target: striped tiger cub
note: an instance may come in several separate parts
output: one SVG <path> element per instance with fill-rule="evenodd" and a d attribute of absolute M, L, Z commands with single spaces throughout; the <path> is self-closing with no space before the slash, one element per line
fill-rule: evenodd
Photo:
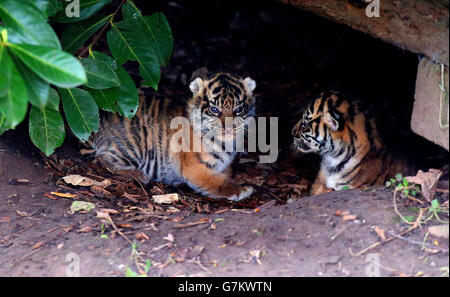
<path fill-rule="evenodd" d="M 231 178 L 231 164 L 238 153 L 223 149 L 224 145 L 235 144 L 240 140 L 236 135 L 244 131 L 246 121 L 255 115 L 255 100 L 253 93 L 257 83 L 250 78 L 238 78 L 226 73 L 219 73 L 207 79 L 197 78 L 190 83 L 190 89 L 193 95 L 188 101 L 181 104 L 169 99 L 155 98 L 146 101 L 142 96 L 140 106 L 134 119 L 123 118 L 116 114 L 109 113 L 102 117 L 99 131 L 94 134 L 90 142 L 95 151 L 95 156 L 100 163 L 118 173 L 132 176 L 145 183 L 152 180 L 174 185 L 185 183 L 199 193 L 212 198 L 225 198 L 235 201 L 241 200 L 251 195 L 254 189 L 249 186 L 241 186 Z M 180 117 L 186 119 L 191 125 L 187 129 L 171 129 L 171 120 Z M 180 144 L 180 138 L 173 143 L 171 139 L 176 132 L 189 142 L 188 149 L 173 149 L 173 144 Z M 231 128 L 222 129 L 227 117 L 238 119 Z M 194 149 L 194 143 L 201 144 L 200 149 Z M 213 134 L 214 139 L 203 136 Z M 202 125 L 192 125 L 196 121 Z"/>
<path fill-rule="evenodd" d="M 363 102 L 348 99 L 341 93 L 332 91 L 323 93 L 306 108 L 301 119 L 293 128 L 294 147 L 299 151 L 305 153 L 316 153 L 321 155 L 322 159 L 319 173 L 311 189 L 311 194 L 315 195 L 325 192 L 330 189 L 339 190 L 346 186 L 350 188 L 358 188 L 367 186 L 382 185 L 387 179 L 404 170 L 405 166 L 402 160 L 393 157 L 390 151 L 382 141 L 376 124 L 372 109 L 364 107 Z"/>

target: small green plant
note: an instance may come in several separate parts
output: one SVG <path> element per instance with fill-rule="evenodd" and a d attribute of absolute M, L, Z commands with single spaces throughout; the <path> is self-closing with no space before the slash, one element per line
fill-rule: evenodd
<path fill-rule="evenodd" d="M 420 191 L 420 187 L 416 185 L 417 186 L 414 186 L 410 185 L 406 178 L 400 173 L 399 173 L 395 175 L 395 178 L 392 178 L 385 183 L 386 187 L 390 188 L 391 187 L 401 190 L 402 190 L 401 194 L 405 197 L 409 195 L 416 196 L 419 191 Z"/>
<path fill-rule="evenodd" d="M 171 29 L 165 16 L 159 11 L 149 16 L 143 15 L 132 1 L 123 0 L 118 5 L 111 0 L 79 0 L 79 16 L 73 16 L 69 13 L 74 1 L 52 0 L 0 0 L 0 135 L 7 130 L 15 128 L 25 119 L 29 109 L 29 135 L 33 143 L 48 156 L 63 143 L 66 134 L 63 113 L 71 132 L 83 142 L 99 128 L 99 109 L 111 112 L 116 112 L 125 117 L 130 118 L 134 116 L 139 106 L 139 96 L 135 83 L 123 66 L 128 61 L 137 63 L 143 84 L 157 90 L 161 74 L 161 67 L 166 66 L 172 53 L 173 43 Z M 93 49 L 97 42 L 105 33 L 110 54 L 98 52 Z M 63 32 L 60 39 L 54 30 L 55 26 Z M 109 10 L 115 11 L 110 14 L 103 14 Z"/>
<path fill-rule="evenodd" d="M 138 248 L 138 245 L 134 240 L 131 245 L 131 248 L 130 261 L 133 261 L 138 269 L 139 273 L 134 271 L 129 267 L 126 268 L 126 277 L 143 277 L 147 276 L 150 268 L 151 268 L 152 264 L 151 260 L 150 259 L 144 260 L 141 255 L 137 248 Z"/>
<path fill-rule="evenodd" d="M 439 213 L 443 213 L 448 214 L 450 210 L 442 208 L 438 200 L 437 199 L 433 199 L 435 200 L 432 200 L 431 205 L 428 210 L 432 214 L 432 218 L 434 216 L 439 222 L 447 224 L 450 222 L 446 221 L 445 221 L 440 218 Z"/>

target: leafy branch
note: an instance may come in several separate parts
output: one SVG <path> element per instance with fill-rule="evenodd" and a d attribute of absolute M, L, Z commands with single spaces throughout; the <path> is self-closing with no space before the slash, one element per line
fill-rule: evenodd
<path fill-rule="evenodd" d="M 159 12 L 145 17 L 131 0 L 122 0 L 111 15 L 101 14 L 113 0 L 80 0 L 80 17 L 72 17 L 67 14 L 67 8 L 72 2 L 53 0 L 0 0 L 0 78 L 0 134 L 10 129 L 16 128 L 24 119 L 29 109 L 29 134 L 33 143 L 48 156 L 63 143 L 66 132 L 63 115 L 72 133 L 82 141 L 86 141 L 99 127 L 99 109 L 111 112 L 116 112 L 126 117 L 132 118 L 139 107 L 139 96 L 135 83 L 123 66 L 127 62 L 138 62 L 143 82 L 156 90 L 160 81 L 161 67 L 166 66 L 172 53 L 173 39 L 170 27 L 164 15 Z M 110 54 L 97 52 L 92 50 L 106 31 Z M 57 23 L 64 29 L 60 40 L 52 27 Z M 73 55 L 84 46 L 78 57 Z M 117 21 L 120 12 L 122 19 Z"/>

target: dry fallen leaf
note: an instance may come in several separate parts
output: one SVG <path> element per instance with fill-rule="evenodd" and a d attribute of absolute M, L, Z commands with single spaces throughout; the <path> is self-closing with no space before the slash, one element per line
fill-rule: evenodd
<path fill-rule="evenodd" d="M 0 219 L 0 223 L 9 222 L 11 220 L 10 217 L 1 217 Z"/>
<path fill-rule="evenodd" d="M 445 238 L 448 239 L 449 237 L 449 225 L 445 224 L 440 225 L 432 226 L 428 227 L 428 232 L 433 235 L 439 237 Z"/>
<path fill-rule="evenodd" d="M 161 204 L 170 204 L 178 201 L 179 199 L 179 195 L 176 193 L 171 193 L 173 194 L 154 195 L 152 197 L 155 202 Z"/>
<path fill-rule="evenodd" d="M 443 172 L 437 169 L 429 169 L 428 173 L 421 170 L 417 172 L 416 176 L 410 176 L 406 177 L 406 180 L 411 183 L 420 184 L 423 195 L 427 200 L 427 201 L 431 202 L 435 196 L 437 183 L 440 177 L 442 176 Z"/>
<path fill-rule="evenodd" d="M 146 233 L 142 232 L 139 232 L 135 233 L 135 235 L 136 239 L 141 240 L 150 240 L 149 236 Z"/>
<path fill-rule="evenodd" d="M 87 226 L 83 227 L 77 230 L 78 233 L 86 233 L 92 231 L 92 228 L 90 226 Z"/>
<path fill-rule="evenodd" d="M 68 193 L 53 192 L 49 192 L 52 194 L 56 196 L 62 197 L 65 198 L 72 198 L 76 197 L 76 195 Z"/>
<path fill-rule="evenodd" d="M 120 212 L 114 209 L 111 209 L 103 208 L 99 210 L 101 212 L 111 214 L 117 214 Z"/>
<path fill-rule="evenodd" d="M 382 241 L 386 241 L 385 230 L 380 228 L 377 226 L 375 226 L 374 229 L 375 232 Z"/>
<path fill-rule="evenodd" d="M 28 217 L 31 215 L 27 213 L 28 212 L 22 211 L 24 212 L 17 210 L 16 209 L 16 213 L 20 216 L 24 217 Z"/>
<path fill-rule="evenodd" d="M 74 201 L 71 206 L 70 209 L 70 213 L 72 214 L 79 211 L 83 211 L 87 212 L 95 208 L 95 204 L 94 204 L 90 202 L 82 201 Z"/>
<path fill-rule="evenodd" d="M 342 220 L 345 221 L 355 220 L 359 217 L 356 215 L 348 214 L 350 215 L 346 215 L 342 216 Z"/>
<path fill-rule="evenodd" d="M 69 175 L 62 178 L 63 179 L 65 183 L 70 184 L 76 186 L 83 186 L 87 187 L 94 186 L 98 186 L 103 188 L 107 187 L 111 185 L 111 181 L 107 179 L 106 179 L 101 182 L 85 177 L 78 175 Z"/>
<path fill-rule="evenodd" d="M 108 191 L 104 189 L 100 186 L 92 185 L 90 188 L 90 190 L 94 193 L 96 197 L 101 198 L 112 199 L 114 196 Z"/>
<path fill-rule="evenodd" d="M 335 216 L 343 216 L 348 215 L 351 213 L 348 211 L 336 210 L 335 212 Z"/>
<path fill-rule="evenodd" d="M 169 233 L 166 237 L 162 238 L 171 242 L 175 241 L 174 240 L 174 238 L 173 234 Z"/>
<path fill-rule="evenodd" d="M 37 243 L 32 247 L 32 250 L 35 250 L 43 246 L 45 243 L 44 241 L 41 241 Z"/>

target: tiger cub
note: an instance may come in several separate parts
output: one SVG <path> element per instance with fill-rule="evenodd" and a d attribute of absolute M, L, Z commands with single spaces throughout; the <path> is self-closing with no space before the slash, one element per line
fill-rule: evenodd
<path fill-rule="evenodd" d="M 255 99 L 253 94 L 256 84 L 250 77 L 240 78 L 224 73 L 219 73 L 207 79 L 197 78 L 190 83 L 190 90 L 194 95 L 184 103 L 180 104 L 169 99 L 154 98 L 147 101 L 142 97 L 140 106 L 134 118 L 128 119 L 110 113 L 102 118 L 99 131 L 94 134 L 91 142 L 97 159 L 100 163 L 122 174 L 128 174 L 146 183 L 152 180 L 174 185 L 184 183 L 203 195 L 213 198 L 225 198 L 235 201 L 241 200 L 251 195 L 254 189 L 249 186 L 241 186 L 231 178 L 231 164 L 237 154 L 235 150 L 224 150 L 224 146 L 236 144 L 243 137 L 236 137 L 237 133 L 243 133 L 247 122 L 255 113 Z M 176 129 L 180 126 L 171 127 L 171 121 L 181 116 L 190 124 L 188 129 Z M 238 119 L 231 128 L 222 129 L 227 117 Z M 173 144 L 180 144 L 180 134 L 188 144 L 186 149 L 174 149 Z M 171 136 L 178 136 L 172 144 Z M 201 147 L 194 148 L 195 143 Z M 214 137 L 203 137 L 208 134 Z M 202 125 L 195 125 L 196 121 Z"/>
<path fill-rule="evenodd" d="M 384 184 L 387 178 L 404 171 L 405 165 L 403 161 L 395 158 L 382 141 L 376 125 L 375 118 L 370 108 L 365 108 L 361 101 L 350 100 L 340 93 L 332 91 L 323 93 L 306 108 L 301 119 L 293 128 L 294 147 L 299 151 L 305 153 L 318 153 L 322 158 L 320 170 L 316 179 L 311 188 L 311 194 L 315 195 L 325 192 L 329 189 L 339 190 L 346 186 L 353 188 L 357 188 Z"/>

